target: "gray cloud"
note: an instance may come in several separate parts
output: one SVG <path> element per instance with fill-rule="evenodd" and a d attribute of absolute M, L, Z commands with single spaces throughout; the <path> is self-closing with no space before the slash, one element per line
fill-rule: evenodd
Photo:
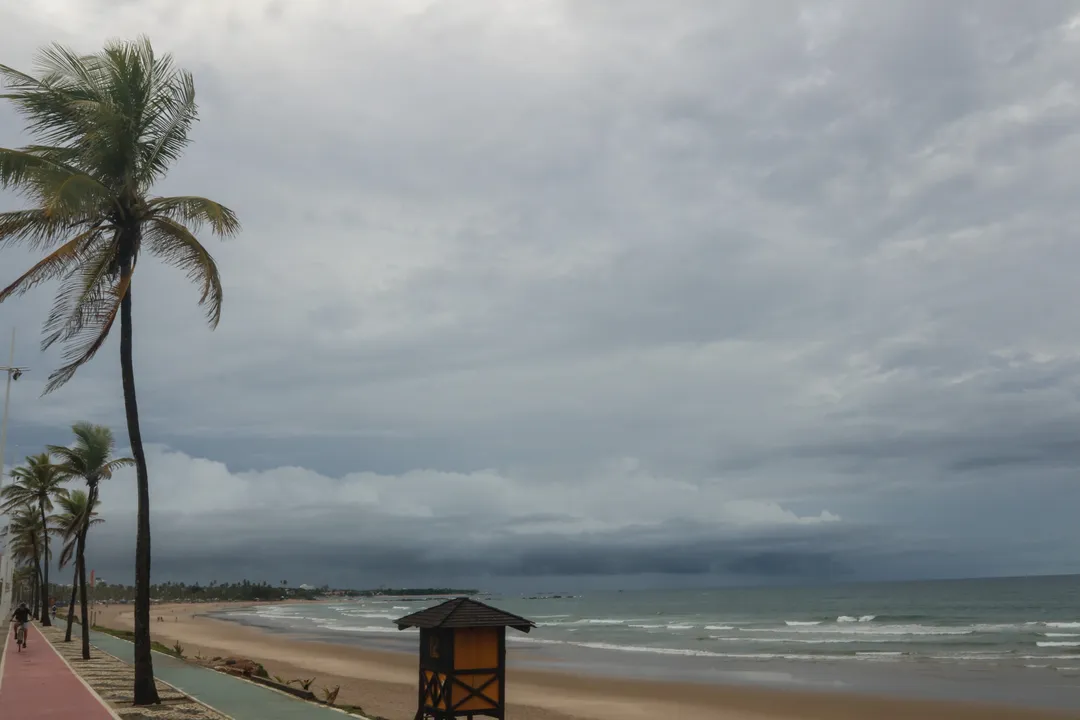
<path fill-rule="evenodd" d="M 24 68 L 38 45 L 56 39 L 89 50 L 108 37 L 146 32 L 196 73 L 203 112 L 193 147 L 160 191 L 204 193 L 235 206 L 247 228 L 238 240 L 214 248 L 227 281 L 225 317 L 216 334 L 202 328 L 193 289 L 167 268 L 142 267 L 136 284 L 137 360 L 146 436 L 187 460 L 154 471 L 186 489 L 159 504 L 157 572 L 194 575 L 212 566 L 223 578 L 276 538 L 297 567 L 378 575 L 466 574 L 492 546 L 507 551 L 483 573 L 737 578 L 898 576 L 1075 571 L 1073 523 L 1059 510 L 1080 500 L 1069 475 L 1077 460 L 1080 318 L 1074 313 L 1080 96 L 1072 78 L 1080 56 L 1080 22 L 1069 2 L 852 3 L 540 2 L 512 9 L 493 3 L 410 2 L 266 4 L 56 2 L 64 12 L 0 8 L 0 26 L 15 29 L 0 61 Z M 365 472 L 399 480 L 420 474 L 469 496 L 477 475 L 489 472 L 505 501 L 490 509 L 493 534 L 436 563 L 423 548 L 452 545 L 465 521 L 440 507 L 402 531 L 394 513 L 313 491 L 286 501 L 273 478 L 295 469 L 336 487 L 368 487 Z M 54 397 L 34 397 L 56 356 L 30 353 L 19 356 L 36 367 L 13 398 L 13 440 L 21 451 L 84 417 L 123 428 L 114 345 Z M 99 556 L 122 572 L 130 505 L 117 490 Z M 0 310 L 0 333 L 11 323 L 29 340 L 51 300 L 43 291 Z M 580 509 L 573 482 L 619 497 L 627 522 L 614 523 L 598 501 Z M 0 144 L 24 143 L 18 118 L 0 106 Z M 207 475 L 238 479 L 238 500 L 220 501 L 221 486 L 197 484 Z M 13 277 L 29 256 L 8 250 L 0 256 L 0 282 Z M 223 536 L 244 506 L 263 519 Z M 786 525 L 826 511 L 835 522 Z M 216 539 L 204 547 L 187 527 Z"/>

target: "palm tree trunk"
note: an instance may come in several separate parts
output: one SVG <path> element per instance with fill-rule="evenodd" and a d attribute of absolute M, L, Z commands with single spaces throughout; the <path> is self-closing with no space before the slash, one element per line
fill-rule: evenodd
<path fill-rule="evenodd" d="M 72 591 L 68 609 L 66 630 L 64 642 L 71 642 L 78 586 L 79 570 L 79 565 L 81 562 L 81 547 L 77 555 L 75 570 L 73 578 Z"/>
<path fill-rule="evenodd" d="M 49 560 L 49 548 L 48 527 L 46 511 L 44 498 L 39 498 L 39 504 L 40 512 L 43 525 L 43 534 L 44 556 L 42 584 L 42 600 L 41 604 L 42 610 L 41 625 L 44 627 L 50 627 L 52 623 L 50 617 L 48 604 L 49 594 L 48 580 Z"/>
<path fill-rule="evenodd" d="M 31 592 L 31 606 L 33 610 L 33 616 L 37 619 L 40 611 L 39 607 L 40 585 L 40 564 L 35 569 L 33 581 L 34 583 Z"/>
<path fill-rule="evenodd" d="M 97 503 L 98 489 L 96 483 L 91 483 L 89 488 L 87 505 L 88 509 L 87 515 L 83 520 L 76 543 L 76 569 L 80 594 L 80 617 L 83 659 L 90 659 L 89 652 L 89 631 L 90 627 L 88 609 L 85 553 L 90 522 L 93 508 Z M 73 593 L 72 605 L 74 605 L 74 595 Z"/>
<path fill-rule="evenodd" d="M 34 617 L 38 618 L 41 581 L 42 572 L 41 567 L 40 553 L 35 542 L 34 549 L 34 583 L 31 596 L 32 600 L 31 606 Z"/>
<path fill-rule="evenodd" d="M 89 625 L 89 619 L 86 584 L 85 559 L 81 557 L 78 566 L 78 580 L 80 597 L 81 615 L 81 620 L 82 659 L 86 660 L 90 660 Z"/>
<path fill-rule="evenodd" d="M 134 679 L 133 698 L 135 706 L 156 704 L 160 702 L 155 683 L 151 650 L 150 617 L 151 544 L 148 470 L 140 430 L 133 361 L 132 291 L 130 282 L 121 304 L 121 363 L 126 415 L 131 449 L 136 464 L 138 501 L 135 570 L 134 647 Z M 129 278 L 133 269 L 130 257 L 124 264 L 123 271 Z"/>

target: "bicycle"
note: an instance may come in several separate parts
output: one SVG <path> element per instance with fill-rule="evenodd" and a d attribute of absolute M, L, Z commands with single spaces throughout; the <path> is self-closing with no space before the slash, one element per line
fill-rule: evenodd
<path fill-rule="evenodd" d="M 18 650 L 21 654 L 22 649 L 26 646 L 26 628 L 22 623 L 17 624 L 15 637 Z"/>

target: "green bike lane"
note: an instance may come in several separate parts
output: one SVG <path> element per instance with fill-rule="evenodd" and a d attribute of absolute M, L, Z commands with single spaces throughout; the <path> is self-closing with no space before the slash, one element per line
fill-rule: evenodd
<path fill-rule="evenodd" d="M 153 660 L 156 677 L 206 705 L 236 720 L 346 720 L 359 717 L 334 709 L 313 704 L 226 674 L 194 665 L 155 651 Z M 128 663 L 133 663 L 133 643 L 106 634 L 92 631 L 90 640 L 94 646 Z"/>

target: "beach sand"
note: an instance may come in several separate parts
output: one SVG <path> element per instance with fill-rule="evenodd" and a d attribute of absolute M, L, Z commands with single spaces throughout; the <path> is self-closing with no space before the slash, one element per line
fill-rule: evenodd
<path fill-rule="evenodd" d="M 515 720 L 745 720 L 1039 720 L 1077 718 L 1078 714 L 987 706 L 786 691 L 764 688 L 597 678 L 548 671 L 513 669 L 512 662 L 507 675 L 508 717 Z M 416 712 L 417 656 L 329 643 L 310 642 L 204 616 L 230 606 L 222 604 L 188 605 L 156 605 L 151 610 L 153 638 L 168 646 L 180 641 L 187 656 L 239 656 L 262 663 L 270 673 L 287 679 L 317 677 L 313 689 L 341 685 L 338 703 L 362 706 L 366 712 L 394 720 L 411 720 Z M 133 629 L 132 607 L 127 604 L 96 608 L 98 625 L 119 629 Z"/>

